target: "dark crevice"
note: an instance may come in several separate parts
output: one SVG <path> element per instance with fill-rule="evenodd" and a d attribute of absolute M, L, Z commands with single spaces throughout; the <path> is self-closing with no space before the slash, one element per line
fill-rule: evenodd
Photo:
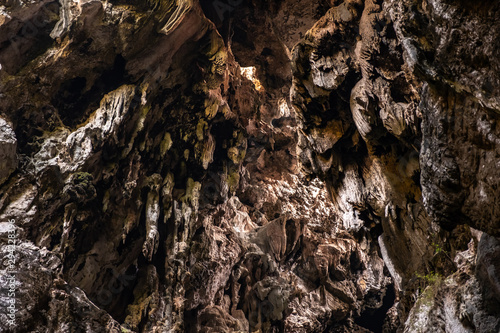
<path fill-rule="evenodd" d="M 377 309 L 373 309 L 369 308 L 364 310 L 359 318 L 355 319 L 355 323 L 362 327 L 367 329 L 374 333 L 382 333 L 385 319 L 388 311 L 394 304 L 395 300 L 395 292 L 394 285 L 390 284 L 387 288 L 386 293 L 384 297 L 382 302 L 382 306 Z"/>

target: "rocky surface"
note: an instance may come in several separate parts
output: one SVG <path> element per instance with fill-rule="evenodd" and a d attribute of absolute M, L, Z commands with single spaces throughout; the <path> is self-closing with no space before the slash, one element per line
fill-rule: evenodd
<path fill-rule="evenodd" d="M 500 132 L 496 125 L 500 111 L 499 3 L 495 1 L 411 0 L 252 1 L 138 0 L 34 1 L 14 0 L 0 3 L 0 249 L 2 253 L 0 301 L 0 332 L 496 332 L 500 330 L 499 238 Z"/>

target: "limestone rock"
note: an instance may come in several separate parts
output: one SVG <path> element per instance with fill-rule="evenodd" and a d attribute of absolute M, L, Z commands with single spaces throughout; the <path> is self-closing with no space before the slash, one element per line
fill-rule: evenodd
<path fill-rule="evenodd" d="M 499 96 L 499 1 L 430 0 L 210 1 L 186 0 L 121 0 L 39 1 L 9 0 L 0 4 L 0 250 L 2 254 L 0 301 L 0 332 L 22 332 L 496 332 L 500 329 L 499 242 Z M 17 310 L 14 327 L 8 320 L 11 289 L 15 289 Z M 15 281 L 8 263 L 15 261 Z"/>
<path fill-rule="evenodd" d="M 17 150 L 17 142 L 15 134 L 13 130 L 6 121 L 2 118 L 0 118 L 0 180 L 0 184 L 4 182 L 17 167 L 18 163 L 16 148 Z"/>

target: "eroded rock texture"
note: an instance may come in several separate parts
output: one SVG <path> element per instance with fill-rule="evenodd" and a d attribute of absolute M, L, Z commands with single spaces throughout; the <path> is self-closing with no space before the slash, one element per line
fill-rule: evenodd
<path fill-rule="evenodd" d="M 500 6 L 497 1 L 409 0 L 253 1 L 141 0 L 30 1 L 14 0 L 0 3 L 0 251 L 2 255 L 0 301 L 0 329 L 8 332 L 500 332 L 500 204 L 500 132 L 496 125 L 500 111 Z M 10 316 L 11 288 L 15 288 L 15 320 Z"/>

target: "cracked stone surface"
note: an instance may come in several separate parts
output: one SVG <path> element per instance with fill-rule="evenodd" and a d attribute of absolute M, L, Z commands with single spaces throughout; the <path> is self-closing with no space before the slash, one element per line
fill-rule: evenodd
<path fill-rule="evenodd" d="M 497 125 L 500 115 L 500 3 L 492 0 L 367 0 L 275 1 L 119 0 L 41 1 L 11 0 L 0 3 L 0 254 L 0 332 L 444 332 L 498 332 L 500 328 L 500 202 L 500 131 Z M 10 310 L 15 299 L 15 316 Z"/>

